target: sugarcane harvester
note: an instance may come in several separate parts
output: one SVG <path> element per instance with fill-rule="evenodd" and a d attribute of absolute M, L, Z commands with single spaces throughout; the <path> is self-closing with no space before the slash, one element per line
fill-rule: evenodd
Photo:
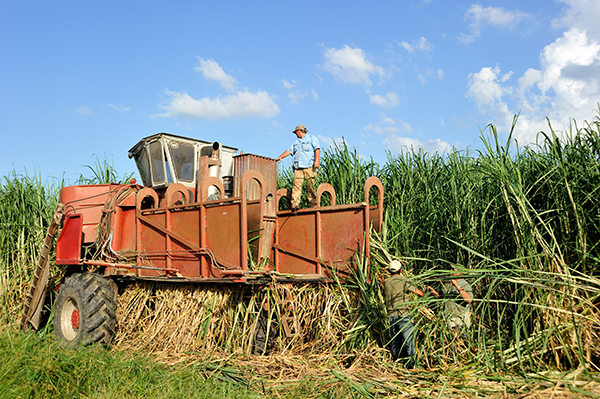
<path fill-rule="evenodd" d="M 143 138 L 129 152 L 129 158 L 134 158 L 143 186 L 133 180 L 128 184 L 79 185 L 64 187 L 60 193 L 60 201 L 47 233 L 29 293 L 25 301 L 21 326 L 23 330 L 40 328 L 48 283 L 50 253 L 56 235 L 56 263 L 63 273 L 53 308 L 55 333 L 60 340 L 76 345 L 98 342 L 110 343 L 116 327 L 116 302 L 119 283 L 147 280 L 162 282 L 252 284 L 329 282 L 347 277 L 356 264 L 355 255 L 359 251 L 369 257 L 369 231 L 380 229 L 383 215 L 383 186 L 377 177 L 369 177 L 364 184 L 364 202 L 347 205 L 336 205 L 335 190 L 325 182 L 317 188 L 317 207 L 297 210 L 279 210 L 281 198 L 290 197 L 288 189 L 277 190 L 277 163 L 274 159 L 251 154 L 237 154 L 237 149 L 219 144 L 163 133 Z M 320 205 L 326 192 L 329 198 L 328 206 Z M 370 197 L 376 195 L 376 205 L 370 205 Z"/>

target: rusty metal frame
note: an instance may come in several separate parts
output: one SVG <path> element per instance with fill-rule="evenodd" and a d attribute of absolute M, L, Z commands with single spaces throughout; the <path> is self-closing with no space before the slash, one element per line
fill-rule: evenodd
<path fill-rule="evenodd" d="M 269 193 L 265 193 L 266 182 L 258 169 L 248 169 L 240 173 L 237 197 L 225 198 L 224 185 L 220 179 L 206 176 L 200 180 L 194 192 L 182 184 L 176 183 L 157 190 L 135 186 L 136 193 L 129 196 L 123 209 L 104 206 L 103 212 L 115 212 L 114 224 L 118 223 L 119 237 L 130 237 L 127 233 L 135 234 L 135 239 L 129 238 L 123 241 L 110 241 L 110 250 L 117 254 L 116 258 L 78 259 L 73 261 L 83 265 L 106 267 L 105 272 L 118 278 L 126 276 L 117 270 L 130 270 L 130 277 L 148 279 L 175 278 L 187 281 L 241 281 L 245 278 L 302 278 L 326 280 L 334 273 L 346 274 L 355 263 L 352 251 L 365 251 L 365 256 L 370 257 L 370 229 L 380 230 L 383 222 L 383 186 L 378 178 L 370 177 L 364 183 L 364 202 L 347 205 L 338 205 L 335 190 L 331 184 L 323 183 L 317 189 L 316 207 L 294 211 L 279 211 L 274 215 L 266 214 L 268 207 L 278 208 L 280 199 L 290 194 L 288 189 L 278 189 L 275 203 L 268 203 Z M 268 257 L 269 264 L 261 270 L 249 270 L 248 237 L 249 223 L 262 229 L 270 222 L 273 226 L 272 240 L 260 233 L 257 244 L 258 262 Z M 235 245 L 220 245 L 220 235 L 227 236 L 230 224 L 235 223 L 235 238 L 229 241 Z M 231 216 L 226 219 L 228 225 L 220 226 L 219 221 L 220 212 L 214 210 L 223 204 Z M 194 222 L 186 229 L 185 215 L 177 216 L 176 212 L 192 210 Z M 220 199 L 208 201 L 209 187 L 216 187 L 221 194 Z M 377 190 L 377 206 L 370 204 L 370 192 L 374 186 Z M 119 258 L 119 249 L 131 256 L 132 263 L 127 263 L 126 257 Z M 329 193 L 330 205 L 322 206 L 324 193 Z M 82 198 L 86 193 L 86 187 L 74 191 Z M 303 238 L 295 243 L 295 231 L 299 231 Z M 94 196 L 110 196 L 113 191 L 109 191 Z M 348 235 L 337 234 L 348 226 Z M 266 254 L 262 252 L 262 246 L 268 246 Z M 146 272 L 142 270 L 154 270 L 160 273 Z M 108 197 L 105 205 L 111 203 Z M 252 191 L 251 201 L 248 190 Z M 107 228 L 118 229 L 112 225 Z M 291 224 L 286 228 L 287 220 Z"/>
<path fill-rule="evenodd" d="M 205 278 L 209 277 L 207 256 L 218 263 L 212 267 L 224 266 L 228 269 L 240 269 L 248 272 L 248 259 L 246 248 L 248 244 L 247 212 L 247 201 L 246 190 L 241 190 L 241 197 L 219 200 L 220 202 L 239 203 L 240 209 L 240 266 L 232 265 L 210 251 L 206 246 L 206 232 L 203 226 L 206 221 L 206 205 L 216 201 L 207 201 L 209 186 L 216 186 L 224 195 L 224 187 L 221 181 L 215 177 L 209 177 L 203 180 L 201 190 L 199 194 L 200 202 L 190 204 L 186 186 L 177 183 L 169 186 L 166 193 L 164 206 L 146 210 L 142 210 L 142 202 L 149 197 L 153 199 L 155 206 L 159 203 L 158 194 L 152 188 L 144 188 L 137 193 L 136 202 L 137 258 L 137 268 L 144 266 L 143 261 L 141 232 L 143 224 L 164 235 L 166 239 L 166 248 L 165 252 L 167 268 L 152 268 L 152 270 L 177 270 L 171 268 L 172 256 L 172 240 L 175 240 L 190 250 L 189 253 L 200 256 L 201 277 Z M 200 247 L 184 237 L 172 231 L 172 224 L 171 215 L 173 210 L 190 208 L 188 207 L 197 207 L 200 211 Z M 242 177 L 244 188 L 251 179 L 257 181 L 261 188 L 261 198 L 264 184 L 261 175 L 257 170 L 247 170 Z M 165 228 L 145 216 L 148 212 L 155 213 L 165 213 L 166 219 Z M 182 194 L 186 203 L 182 205 L 172 205 L 173 195 L 178 193 Z M 261 220 L 264 212 L 264 205 L 261 200 Z"/>

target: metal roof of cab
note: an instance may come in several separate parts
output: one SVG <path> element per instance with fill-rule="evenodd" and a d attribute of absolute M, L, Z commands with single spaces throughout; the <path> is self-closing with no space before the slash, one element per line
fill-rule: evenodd
<path fill-rule="evenodd" d="M 145 143 L 153 141 L 158 139 L 164 136 L 165 138 L 172 139 L 182 139 L 191 142 L 208 145 L 211 145 L 215 142 L 211 142 L 188 137 L 181 136 L 169 133 L 161 132 L 141 139 L 138 143 L 131 148 L 128 152 L 133 154 L 137 151 L 138 147 L 145 145 Z M 238 148 L 227 146 L 221 145 L 221 147 L 236 151 L 238 150 Z"/>

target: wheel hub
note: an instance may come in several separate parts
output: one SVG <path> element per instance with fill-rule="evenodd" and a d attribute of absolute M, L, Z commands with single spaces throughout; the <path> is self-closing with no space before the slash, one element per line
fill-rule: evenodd
<path fill-rule="evenodd" d="M 68 341 L 72 341 L 77 338 L 79 333 L 79 329 L 81 322 L 81 317 L 78 305 L 74 298 L 68 298 L 64 303 L 61 310 L 60 315 L 60 324 L 63 336 Z"/>
<path fill-rule="evenodd" d="M 76 330 L 77 329 L 79 328 L 80 320 L 80 315 L 78 309 L 74 309 L 71 315 L 71 322 L 72 328 Z"/>

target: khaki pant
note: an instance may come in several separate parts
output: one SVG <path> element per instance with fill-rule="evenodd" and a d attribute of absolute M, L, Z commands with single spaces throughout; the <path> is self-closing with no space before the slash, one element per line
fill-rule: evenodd
<path fill-rule="evenodd" d="M 450 315 L 447 320 L 448 328 L 459 331 L 465 328 L 470 328 L 471 324 L 471 311 L 466 311 L 459 315 Z"/>
<path fill-rule="evenodd" d="M 310 207 L 316 207 L 316 193 L 315 184 L 316 170 L 313 166 L 309 168 L 301 169 L 294 169 L 294 179 L 292 193 L 292 208 L 294 209 L 299 208 L 303 184 L 306 184 L 307 188 L 307 195 Z"/>

